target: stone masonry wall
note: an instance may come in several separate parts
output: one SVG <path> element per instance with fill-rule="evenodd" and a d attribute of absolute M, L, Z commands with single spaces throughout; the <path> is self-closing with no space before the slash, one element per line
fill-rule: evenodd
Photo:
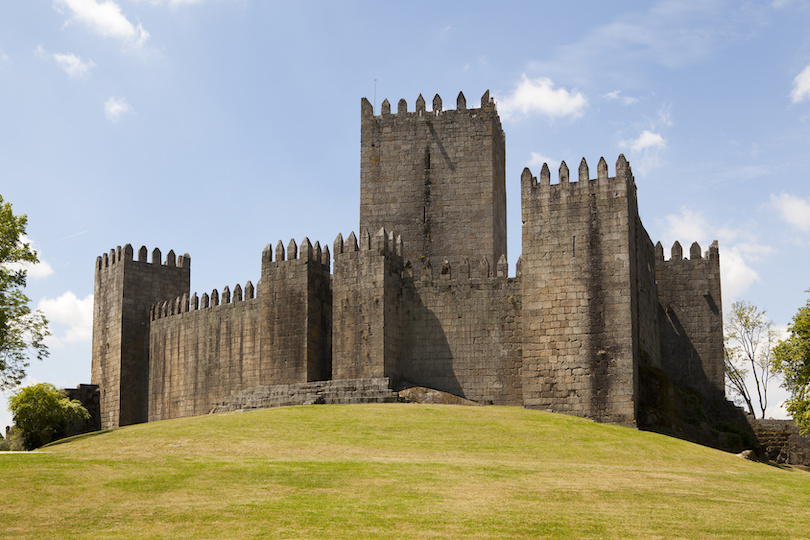
<path fill-rule="evenodd" d="M 340 234 L 334 242 L 335 262 L 332 284 L 333 300 L 332 332 L 333 336 L 332 378 L 336 380 L 386 377 L 396 380 L 399 376 L 401 358 L 403 351 L 402 336 L 404 332 L 402 314 L 402 240 L 382 229 L 372 238 L 366 230 L 360 234 L 359 245 L 353 232 L 345 242 Z"/>
<path fill-rule="evenodd" d="M 234 391 L 260 385 L 261 362 L 259 357 L 260 335 L 260 301 L 254 297 L 252 285 L 248 281 L 244 298 L 238 285 L 232 298 L 227 286 L 223 291 L 220 304 L 220 294 L 214 289 L 210 298 L 204 293 L 200 304 L 195 294 L 189 305 L 188 301 L 181 303 L 181 307 L 166 313 L 167 305 L 163 304 L 157 309 L 151 324 L 150 340 L 149 421 L 204 414 Z"/>
<path fill-rule="evenodd" d="M 165 262 L 161 264 L 161 252 L 157 249 L 153 250 L 151 263 L 147 261 L 147 251 L 145 247 L 140 248 L 137 261 L 133 259 L 133 248 L 128 243 L 123 249 L 119 248 L 97 258 L 95 275 L 92 368 L 92 383 L 100 386 L 101 425 L 103 429 L 146 421 L 147 415 L 149 350 L 149 311 L 153 304 L 188 293 L 190 284 L 190 257 L 186 254 L 177 258 L 172 250 L 168 253 Z"/>
<path fill-rule="evenodd" d="M 676 241 L 672 248 L 670 261 L 665 261 L 661 244 L 656 244 L 656 274 L 660 304 L 659 312 L 662 366 L 675 384 L 684 385 L 705 393 L 724 393 L 723 329 L 721 303 L 719 252 L 716 241 L 703 256 L 700 247 L 696 242 L 690 247 L 690 259 L 684 259 L 681 245 Z"/>
<path fill-rule="evenodd" d="M 506 251 L 506 216 L 504 136 L 495 107 L 487 92 L 481 100 L 481 109 L 467 109 L 464 94 L 459 94 L 456 110 L 443 110 L 440 96 L 434 98 L 432 111 L 427 111 L 422 96 L 417 100 L 415 112 L 408 113 L 405 100 L 400 100 L 396 114 L 392 114 L 387 100 L 383 102 L 380 116 L 374 116 L 371 104 L 363 98 L 361 121 L 361 185 L 360 230 L 376 231 L 383 227 L 402 236 L 410 259 L 416 263 L 430 258 L 435 267 L 445 259 L 454 265 L 473 253 L 483 253 L 496 262 Z"/>
<path fill-rule="evenodd" d="M 435 270 L 428 265 L 416 278 L 405 280 L 405 320 L 409 335 L 407 341 L 407 360 L 403 363 L 402 378 L 411 383 L 440 390 L 483 403 L 503 405 L 523 405 L 520 374 L 522 334 L 521 313 L 521 287 L 519 278 L 508 278 L 505 258 L 493 269 L 486 258 L 472 270 L 466 261 L 456 267 L 446 264 Z"/>
<path fill-rule="evenodd" d="M 152 310 L 150 345 L 149 421 L 206 413 L 233 393 L 260 386 L 299 383 L 328 379 L 330 375 L 331 296 L 329 290 L 329 251 L 322 252 L 319 243 L 314 246 L 305 238 L 299 251 L 295 241 L 291 241 L 286 250 L 280 242 L 276 250 L 276 260 L 272 261 L 272 250 L 269 245 L 262 254 L 262 276 L 255 299 L 253 285 L 248 281 L 244 290 L 237 284 L 232 294 L 227 286 L 220 295 L 216 290 L 197 299 L 196 294 L 189 300 L 187 296 L 157 305 Z"/>
<path fill-rule="evenodd" d="M 794 420 L 758 419 L 746 414 L 746 419 L 751 426 L 767 458 L 775 462 L 810 467 L 810 436 L 801 434 Z"/>
<path fill-rule="evenodd" d="M 659 304 L 655 270 L 656 266 L 655 248 L 640 220 L 636 214 L 635 219 L 636 223 L 635 228 L 636 239 L 635 246 L 636 251 L 634 259 L 636 263 L 636 269 L 634 277 L 635 285 L 634 289 L 637 295 L 636 310 L 636 315 L 638 331 L 639 361 L 661 368 L 659 323 L 658 319 L 659 311 Z"/>
<path fill-rule="evenodd" d="M 560 168 L 559 184 L 551 185 L 549 167 L 543 166 L 540 183 L 525 169 L 521 178 L 523 222 L 522 289 L 523 293 L 523 390 L 525 406 L 588 417 L 607 422 L 630 424 L 635 423 L 638 370 L 638 333 L 632 269 L 635 265 L 635 188 L 632 175 L 624 156 L 619 156 L 616 178 L 609 178 L 604 158 L 599 162 L 597 179 L 590 181 L 587 164 L 582 159 L 577 182 L 569 182 L 569 171 L 564 161 Z"/>

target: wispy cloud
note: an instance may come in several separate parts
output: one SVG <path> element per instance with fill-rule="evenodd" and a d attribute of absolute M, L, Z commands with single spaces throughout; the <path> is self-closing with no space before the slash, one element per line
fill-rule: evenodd
<path fill-rule="evenodd" d="M 730 47 L 735 41 L 749 38 L 752 27 L 763 25 L 762 18 L 751 15 L 758 10 L 748 2 L 735 7 L 722 0 L 706 0 L 699 2 L 684 0 L 661 0 L 647 3 L 647 9 L 618 11 L 614 18 L 581 34 L 573 42 L 561 44 L 544 57 L 528 63 L 529 73 L 538 73 L 583 85 L 601 84 L 631 86 L 640 83 L 634 79 L 649 77 L 651 71 L 642 67 L 649 65 L 662 65 L 674 70 L 695 64 L 723 49 Z"/>
<path fill-rule="evenodd" d="M 53 59 L 61 69 L 67 73 L 72 78 L 77 78 L 85 76 L 89 74 L 91 69 L 97 65 L 92 61 L 84 61 L 78 56 L 74 54 L 61 54 L 57 53 L 51 54 L 46 51 L 40 44 L 35 51 L 38 57 L 45 59 Z"/>
<path fill-rule="evenodd" d="M 132 112 L 132 108 L 126 99 L 127 98 L 121 98 L 111 97 L 105 102 L 104 107 L 105 115 L 107 119 L 113 122 L 117 122 L 124 115 Z"/>
<path fill-rule="evenodd" d="M 791 101 L 794 103 L 798 103 L 810 97 L 810 64 L 804 70 L 795 77 L 791 94 Z"/>
<path fill-rule="evenodd" d="M 629 96 L 622 96 L 620 90 L 615 90 L 604 94 L 600 96 L 610 101 L 618 101 L 625 105 L 631 105 L 636 103 L 640 100 L 638 98 Z"/>
<path fill-rule="evenodd" d="M 551 170 L 555 169 L 559 167 L 561 162 L 550 158 L 536 152 L 531 152 L 530 161 L 529 159 L 528 166 L 531 167 L 535 167 L 540 169 L 544 163 L 548 165 Z"/>
<path fill-rule="evenodd" d="M 188 5 L 201 3 L 206 0 L 133 0 L 137 2 L 147 3 L 153 5 L 168 5 L 173 7 L 183 5 Z"/>
<path fill-rule="evenodd" d="M 54 0 L 54 6 L 59 12 L 63 12 L 61 8 L 66 8 L 71 16 L 69 22 L 78 22 L 100 36 L 118 39 L 134 47 L 139 47 L 148 39 L 149 34 L 140 23 L 136 26 L 123 14 L 120 6 L 111 0 L 107 0 L 100 3 L 95 0 Z"/>
<path fill-rule="evenodd" d="M 634 139 L 621 141 L 620 146 L 628 148 L 634 152 L 640 152 L 651 149 L 660 149 L 666 147 L 666 142 L 660 133 L 656 133 L 649 130 L 645 130 Z"/>
<path fill-rule="evenodd" d="M 70 77 L 74 78 L 87 75 L 95 65 L 94 61 L 82 61 L 81 58 L 74 54 L 60 54 L 56 53 L 52 56 L 62 70 L 63 69 Z"/>
<path fill-rule="evenodd" d="M 772 206 L 776 209 L 783 220 L 804 232 L 810 232 L 810 199 L 804 199 L 785 193 L 778 194 L 771 194 L 770 198 Z"/>
<path fill-rule="evenodd" d="M 92 333 L 93 303 L 93 295 L 91 294 L 82 299 L 78 298 L 73 292 L 69 291 L 54 299 L 45 297 L 41 299 L 37 306 L 51 322 L 66 326 L 65 330 L 49 338 L 52 343 L 48 344 L 58 346 L 63 343 L 86 342 L 90 341 Z"/>
<path fill-rule="evenodd" d="M 537 114 L 546 116 L 553 119 L 569 116 L 575 118 L 583 116 L 588 101 L 584 94 L 575 90 L 569 90 L 560 87 L 556 89 L 552 80 L 544 77 L 532 79 L 523 74 L 513 93 L 497 100 L 499 112 L 503 118 L 507 119 L 521 116 L 525 117 Z"/>

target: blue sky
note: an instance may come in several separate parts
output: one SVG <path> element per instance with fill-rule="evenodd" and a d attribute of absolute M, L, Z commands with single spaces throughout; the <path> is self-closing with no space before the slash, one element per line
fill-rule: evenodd
<path fill-rule="evenodd" d="M 420 92 L 429 104 L 437 92 L 451 109 L 460 90 L 472 107 L 488 89 L 496 100 L 506 135 L 510 268 L 520 254 L 519 172 L 528 165 L 536 175 L 545 160 L 555 170 L 563 159 L 573 169 L 584 155 L 593 170 L 603 155 L 613 175 L 617 156 L 624 152 L 635 172 L 641 217 L 651 237 L 665 245 L 720 242 L 725 309 L 737 298 L 756 303 L 782 328 L 805 300 L 810 283 L 810 184 L 810 6 L 806 1 L 510 2 L 413 2 L 392 6 L 368 2 L 279 2 L 252 0 L 28 0 L 0 3 L 0 194 L 29 218 L 28 236 L 44 262 L 30 270 L 28 294 L 52 321 L 51 358 L 30 365 L 30 380 L 68 386 L 90 381 L 93 268 L 96 256 L 125 243 L 192 254 L 192 290 L 202 292 L 259 279 L 260 254 L 265 244 L 307 237 L 330 245 L 337 234 L 356 230 L 359 217 L 359 129 L 361 97 L 379 103 L 406 98 L 411 109 Z M 0 411 L 0 425 L 9 424 L 9 416 Z"/>

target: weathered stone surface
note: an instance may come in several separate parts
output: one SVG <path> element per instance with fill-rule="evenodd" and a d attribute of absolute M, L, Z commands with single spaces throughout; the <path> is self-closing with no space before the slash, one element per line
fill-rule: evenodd
<path fill-rule="evenodd" d="M 766 458 L 778 463 L 810 467 L 810 436 L 802 435 L 793 420 L 757 419 L 749 415 L 747 419 L 757 437 Z"/>

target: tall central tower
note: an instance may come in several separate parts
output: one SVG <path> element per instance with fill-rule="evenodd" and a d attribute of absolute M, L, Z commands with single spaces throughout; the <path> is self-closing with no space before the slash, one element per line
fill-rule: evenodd
<path fill-rule="evenodd" d="M 431 111 L 427 111 L 422 96 L 417 99 L 415 112 L 407 112 L 406 100 L 400 100 L 396 114 L 392 114 L 387 100 L 382 103 L 380 116 L 374 116 L 372 105 L 364 97 L 361 102 L 361 184 L 360 229 L 374 232 L 383 227 L 402 236 L 407 256 L 411 261 L 432 260 L 434 266 L 446 259 L 453 265 L 467 257 L 477 262 L 485 254 L 494 265 L 506 251 L 505 138 L 495 106 L 487 91 L 482 98 L 480 108 L 467 109 L 465 97 L 460 93 L 457 100 L 457 109 L 444 111 L 440 96 L 434 97 Z"/>

